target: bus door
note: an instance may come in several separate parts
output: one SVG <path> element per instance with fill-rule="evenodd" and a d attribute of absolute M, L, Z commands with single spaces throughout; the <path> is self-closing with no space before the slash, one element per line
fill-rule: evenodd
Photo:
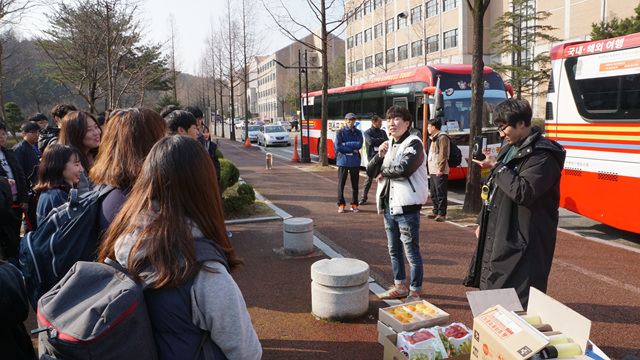
<path fill-rule="evenodd" d="M 423 96 L 416 96 L 415 99 L 415 110 L 413 115 L 413 119 L 415 119 L 415 122 L 414 127 L 424 133 L 423 129 L 424 109 L 423 100 Z"/>

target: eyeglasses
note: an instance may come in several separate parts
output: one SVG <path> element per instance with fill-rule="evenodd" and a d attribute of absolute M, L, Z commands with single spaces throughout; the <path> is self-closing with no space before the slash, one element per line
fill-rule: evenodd
<path fill-rule="evenodd" d="M 503 127 L 498 127 L 498 131 L 500 135 L 505 135 L 505 130 L 512 125 L 507 125 Z"/>
<path fill-rule="evenodd" d="M 7 133 L 0 133 L 0 138 L 6 138 L 7 137 Z"/>

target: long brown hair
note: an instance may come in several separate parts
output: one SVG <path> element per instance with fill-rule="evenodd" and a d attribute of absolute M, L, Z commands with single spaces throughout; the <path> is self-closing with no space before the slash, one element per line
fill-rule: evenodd
<path fill-rule="evenodd" d="M 97 153 L 98 149 L 86 149 L 83 140 L 88 128 L 88 119 L 92 119 L 98 128 L 102 131 L 96 117 L 92 114 L 82 110 L 77 111 L 72 111 L 66 114 L 62 120 L 62 123 L 58 142 L 67 145 L 71 145 L 77 148 L 81 151 L 81 162 L 86 172 L 90 169 L 91 165 L 86 154 L 90 152 L 94 157 Z"/>
<path fill-rule="evenodd" d="M 98 260 L 102 261 L 107 258 L 115 259 L 115 246 L 119 238 L 135 232 L 141 221 L 150 221 L 139 235 L 129 253 L 127 266 L 135 280 L 141 280 L 139 275 L 149 265 L 158 277 L 150 288 L 168 288 L 182 284 L 199 271 L 201 266 L 196 260 L 194 240 L 191 227 L 194 223 L 202 233 L 221 247 L 225 254 L 232 270 L 242 263 L 236 256 L 230 241 L 227 237 L 220 195 L 216 183 L 216 175 L 212 160 L 202 145 L 197 141 L 185 136 L 169 136 L 158 141 L 151 150 L 144 163 L 142 171 L 122 209 L 108 228 L 103 241 L 100 246 Z"/>
<path fill-rule="evenodd" d="M 141 108 L 131 108 L 127 109 L 118 109 L 111 113 L 103 134 L 96 161 L 91 169 L 89 176 L 96 184 L 103 184 L 119 188 L 131 186 L 135 183 L 147 155 L 155 143 L 166 135 L 166 123 L 155 110 Z"/>

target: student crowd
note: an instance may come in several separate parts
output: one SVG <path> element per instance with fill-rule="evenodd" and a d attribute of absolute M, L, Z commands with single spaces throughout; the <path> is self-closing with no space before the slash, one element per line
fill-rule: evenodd
<path fill-rule="evenodd" d="M 161 304 L 171 302 L 171 306 L 148 306 L 159 358 L 193 358 L 202 349 L 218 348 L 228 359 L 260 359 L 262 350 L 239 289 L 223 265 L 214 261 L 197 262 L 194 238 L 207 238 L 222 250 L 232 271 L 243 263 L 236 256 L 224 225 L 219 184 L 220 165 L 217 154 L 217 146 L 203 122 L 203 112 L 196 107 L 180 108 L 168 105 L 161 113 L 145 108 L 115 109 L 99 117 L 68 104 L 59 104 L 51 110 L 55 126 L 42 113 L 33 116 L 21 126 L 23 140 L 11 149 L 5 148 L 8 132 L 6 126 L 0 122 L 0 302 L 0 350 L 9 359 L 35 359 L 36 355 L 23 323 L 28 313 L 27 296 L 18 258 L 22 228 L 25 235 L 45 222 L 50 212 L 67 202 L 72 188 L 79 194 L 108 187 L 110 191 L 102 200 L 97 221 L 101 233 L 94 260 L 103 262 L 108 258 L 127 268 L 135 280 L 145 282 L 153 303 Z M 189 335 L 199 340 L 205 332 L 210 332 L 209 347 L 190 346 Z M 177 320 L 185 331 L 169 331 Z"/>

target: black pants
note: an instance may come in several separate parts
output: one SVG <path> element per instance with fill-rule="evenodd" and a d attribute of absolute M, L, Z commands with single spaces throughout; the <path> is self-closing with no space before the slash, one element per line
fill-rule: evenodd
<path fill-rule="evenodd" d="M 432 200 L 434 208 L 433 209 L 433 213 L 442 216 L 446 216 L 447 210 L 447 195 L 448 175 L 445 174 L 439 177 L 431 173 L 429 183 L 431 200 Z"/>
<path fill-rule="evenodd" d="M 368 193 L 372 185 L 373 179 L 372 177 L 366 176 L 365 178 L 363 191 L 361 199 L 366 201 L 367 199 L 368 201 Z"/>
<path fill-rule="evenodd" d="M 359 167 L 338 167 L 338 205 L 346 204 L 343 194 L 344 188 L 346 183 L 347 175 L 350 174 L 352 190 L 352 204 L 358 204 L 358 196 L 359 174 Z"/>

